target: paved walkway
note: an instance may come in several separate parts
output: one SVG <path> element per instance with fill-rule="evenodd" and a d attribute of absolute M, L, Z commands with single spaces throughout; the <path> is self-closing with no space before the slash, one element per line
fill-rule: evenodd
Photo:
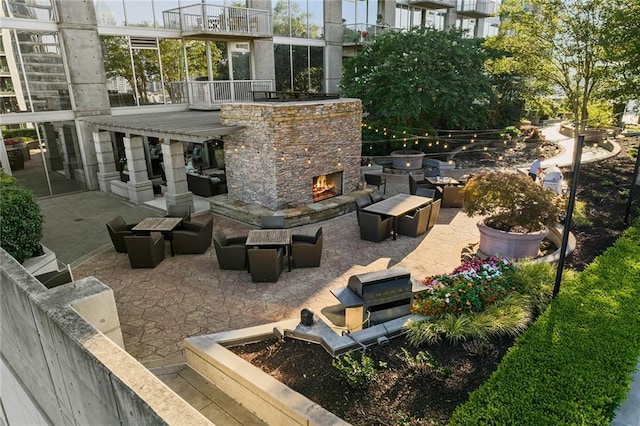
<path fill-rule="evenodd" d="M 130 269 L 127 254 L 115 253 L 104 223 L 120 214 L 129 222 L 164 214 L 161 210 L 142 205 L 133 205 L 118 197 L 94 191 L 40 200 L 39 204 L 45 218 L 43 243 L 54 251 L 62 262 L 72 264 L 75 279 L 93 275 L 114 289 L 126 350 L 138 360 L 152 366 L 168 365 L 183 361 L 182 342 L 185 337 L 240 328 L 298 317 L 302 308 L 309 307 L 319 314 L 321 307 L 337 304 L 329 290 L 345 286 L 350 275 L 397 266 L 406 267 L 415 281 L 429 275 L 449 272 L 459 264 L 461 251 L 467 245 L 478 241 L 477 218 L 470 218 L 456 209 L 442 209 L 436 225 L 426 236 L 415 238 L 401 236 L 395 241 L 390 239 L 378 244 L 360 240 L 355 212 L 321 223 L 295 228 L 296 233 L 313 235 L 319 226 L 323 227 L 325 239 L 321 267 L 284 271 L 278 283 L 252 283 L 247 271 L 226 271 L 219 268 L 213 246 L 203 255 L 182 255 L 171 257 L 167 246 L 166 259 L 155 269 Z M 638 373 L 627 403 L 621 408 L 614 424 L 640 426 L 640 373 Z M 214 218 L 214 227 L 222 229 L 227 235 L 246 235 L 251 226 L 206 211 L 193 216 L 195 220 L 204 220 L 211 214 Z M 565 146 L 565 152 L 558 158 L 546 160 L 549 165 L 566 165 L 571 164 L 573 141 L 546 127 L 543 131 L 549 140 L 556 140 Z M 408 191 L 407 176 L 387 175 L 387 196 Z"/>

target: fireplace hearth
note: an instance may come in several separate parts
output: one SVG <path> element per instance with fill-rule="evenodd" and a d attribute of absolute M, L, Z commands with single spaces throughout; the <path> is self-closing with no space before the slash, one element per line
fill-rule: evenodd
<path fill-rule="evenodd" d="M 313 193 L 313 202 L 318 202 L 333 197 L 337 196 L 342 194 L 342 171 L 314 177 L 312 189 Z"/>

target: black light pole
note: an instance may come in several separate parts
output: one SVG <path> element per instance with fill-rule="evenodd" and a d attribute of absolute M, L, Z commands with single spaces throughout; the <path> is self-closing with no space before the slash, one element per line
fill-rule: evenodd
<path fill-rule="evenodd" d="M 555 298 L 559 292 L 564 265 L 573 211 L 574 209 L 576 193 L 578 182 L 581 158 L 582 148 L 583 148 L 585 135 L 581 133 L 576 140 L 574 146 L 573 169 L 573 173 L 566 216 L 565 220 L 558 264 L 552 298 Z"/>
<path fill-rule="evenodd" d="M 624 224 L 627 226 L 630 213 L 630 210 L 633 196 L 634 188 L 638 183 L 638 177 L 640 166 L 640 142 L 638 145 L 638 151 L 634 170 L 630 188 L 629 195 L 626 206 L 625 213 Z"/>

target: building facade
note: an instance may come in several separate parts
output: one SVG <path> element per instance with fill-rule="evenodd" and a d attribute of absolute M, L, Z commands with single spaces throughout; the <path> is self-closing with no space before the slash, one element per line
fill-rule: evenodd
<path fill-rule="evenodd" d="M 0 166 L 39 196 L 49 196 L 79 190 L 100 188 L 99 152 L 90 126 L 83 119 L 96 116 L 114 116 L 214 108 L 222 102 L 251 100 L 252 90 L 267 90 L 302 92 L 339 92 L 343 58 L 356 54 L 361 47 L 385 31 L 423 26 L 444 29 L 453 26 L 469 29 L 469 36 L 484 37 L 497 31 L 497 21 L 490 15 L 498 8 L 494 1 L 468 0 L 250 0 L 243 1 L 215 0 L 200 3 L 183 0 L 95 0 L 91 3 L 68 0 L 1 0 L 0 25 L 0 84 L 2 143 L 0 149 Z M 110 139 L 113 148 L 106 151 L 119 173 L 125 168 L 125 134 L 114 133 Z M 153 161 L 153 146 L 158 140 L 145 136 L 142 141 L 149 179 L 160 173 Z"/>

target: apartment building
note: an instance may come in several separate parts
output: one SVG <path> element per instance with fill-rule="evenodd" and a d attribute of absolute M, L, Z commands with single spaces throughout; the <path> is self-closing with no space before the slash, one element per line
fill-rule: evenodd
<path fill-rule="evenodd" d="M 58 195 L 69 191 L 103 189 L 92 126 L 88 118 L 100 116 L 124 117 L 134 114 L 157 114 L 168 111 L 211 110 L 223 102 L 251 101 L 253 91 L 339 92 L 343 58 L 357 54 L 358 50 L 384 31 L 424 26 L 442 29 L 453 26 L 469 29 L 469 36 L 483 37 L 497 32 L 496 2 L 480 0 L 215 0 L 95 0 L 91 3 L 68 0 L 1 0 L 0 25 L 0 85 L 2 140 L 0 147 L 0 165 L 39 196 Z M 159 142 L 157 135 L 142 135 L 149 178 L 157 177 L 159 170 L 153 163 L 153 145 Z M 124 154 L 123 133 L 112 131 L 111 140 L 114 166 L 120 171 Z M 213 162 L 213 146 L 224 138 L 220 135 L 204 143 L 205 160 Z M 13 129 L 26 129 L 33 141 L 22 144 Z"/>

